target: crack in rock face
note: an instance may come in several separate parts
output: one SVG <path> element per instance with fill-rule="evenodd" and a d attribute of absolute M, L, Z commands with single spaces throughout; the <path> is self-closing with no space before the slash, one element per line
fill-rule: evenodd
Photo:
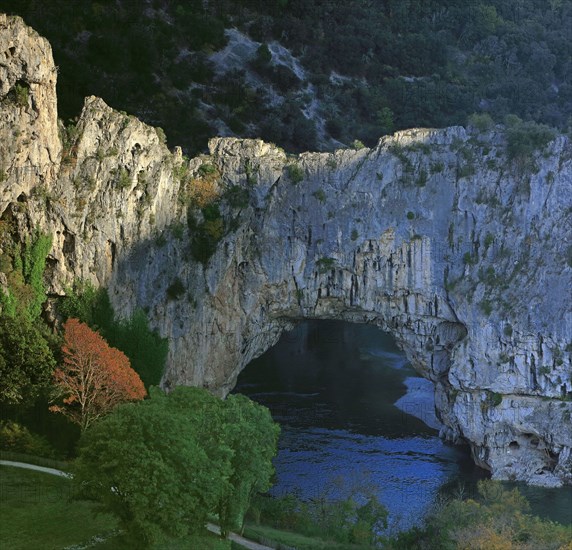
<path fill-rule="evenodd" d="M 76 127 L 59 137 L 55 105 L 55 70 L 48 43 L 14 17 L 0 18 L 0 55 L 5 55 L 2 67 L 2 122 L 0 126 L 5 175 L 0 184 L 0 219 L 11 219 L 22 240 L 37 226 L 54 237 L 46 272 L 50 299 L 61 296 L 76 278 L 107 286 L 115 310 L 125 317 L 142 307 L 154 328 L 171 343 L 163 387 L 187 384 L 205 387 L 222 396 L 231 391 L 242 368 L 276 343 L 281 333 L 304 319 L 331 319 L 374 324 L 391 333 L 419 373 L 433 382 L 442 438 L 470 444 L 475 461 L 499 479 L 516 479 L 552 487 L 572 482 L 572 226 L 572 143 L 562 135 L 534 154 L 533 165 L 507 157 L 503 128 L 479 135 L 458 127 L 437 130 L 415 129 L 382 138 L 375 148 L 289 156 L 276 146 L 257 140 L 218 138 L 209 142 L 209 154 L 189 160 L 166 148 L 159 131 L 108 107 L 100 98 L 88 97 Z M 10 91 L 17 81 L 30 86 L 15 103 Z M 34 134 L 34 145 L 29 156 L 15 129 L 22 135 Z"/>

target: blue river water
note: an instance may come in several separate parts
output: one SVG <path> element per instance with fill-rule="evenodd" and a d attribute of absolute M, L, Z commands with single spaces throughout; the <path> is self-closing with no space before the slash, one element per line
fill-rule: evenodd
<path fill-rule="evenodd" d="M 463 491 L 465 496 L 473 494 L 478 480 L 488 477 L 488 473 L 472 464 L 467 447 L 452 446 L 439 439 L 433 412 L 432 384 L 419 378 L 391 337 L 374 326 L 330 321 L 305 321 L 281 338 L 277 345 L 246 367 L 239 377 L 235 390 L 268 407 L 274 418 L 282 427 L 278 453 L 275 459 L 276 479 L 272 492 L 278 494 L 295 491 L 303 498 L 322 496 L 335 498 L 354 486 L 374 488 L 381 502 L 388 508 L 390 531 L 405 529 L 420 523 L 440 498 Z M 533 513 L 564 523 L 572 523 L 572 492 L 568 489 L 548 490 L 519 486 L 531 503 Z"/>

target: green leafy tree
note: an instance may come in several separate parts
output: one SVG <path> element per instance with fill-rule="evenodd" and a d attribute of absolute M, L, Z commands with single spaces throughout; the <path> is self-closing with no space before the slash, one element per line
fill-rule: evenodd
<path fill-rule="evenodd" d="M 132 368 L 138 373 L 146 388 L 160 383 L 168 352 L 168 339 L 160 337 L 157 333 L 149 328 L 147 317 L 143 310 L 139 309 L 128 319 L 117 321 L 106 290 L 101 288 L 97 289 L 89 283 L 78 280 L 58 305 L 58 311 L 65 318 L 77 318 L 101 334 L 110 345 L 119 349 L 125 353 L 129 359 Z"/>
<path fill-rule="evenodd" d="M 168 340 L 160 336 L 149 328 L 147 317 L 143 310 L 137 309 L 131 318 L 114 323 L 114 330 L 106 332 L 107 338 L 110 344 L 120 349 L 129 357 L 132 367 L 139 375 L 147 388 L 160 383 L 168 352 Z"/>
<path fill-rule="evenodd" d="M 203 530 L 209 512 L 214 510 L 219 495 L 228 490 L 232 451 L 222 440 L 222 402 L 204 390 L 196 388 L 178 388 L 168 395 L 153 387 L 150 399 L 136 404 L 121 405 L 83 434 L 74 470 L 74 483 L 80 496 L 98 501 L 101 509 L 115 514 L 131 540 L 130 544 L 140 547 L 149 546 L 167 536 L 180 537 Z"/>
<path fill-rule="evenodd" d="M 48 341 L 41 331 L 42 325 L 34 322 L 26 315 L 21 314 L 13 317 L 5 316 L 0 316 L 0 401 L 11 403 L 20 403 L 25 400 L 37 396 L 41 388 L 49 385 L 56 362 Z"/>
<path fill-rule="evenodd" d="M 530 505 L 517 489 L 507 490 L 499 481 L 483 480 L 477 484 L 478 494 L 474 499 L 454 499 L 437 508 L 427 519 L 424 528 L 416 527 L 387 541 L 386 548 L 404 550 L 412 548 L 451 549 L 455 548 L 472 549 L 489 549 L 526 550 L 540 548 L 548 550 L 563 550 L 569 548 L 572 543 L 572 535 L 568 527 L 530 515 Z"/>
<path fill-rule="evenodd" d="M 232 471 L 227 491 L 221 494 L 217 508 L 222 535 L 226 536 L 231 529 L 243 528 L 244 518 L 254 493 L 267 491 L 271 485 L 271 480 L 274 470 L 271 461 L 275 454 L 280 428 L 273 420 L 268 409 L 241 395 L 231 395 L 224 401 L 224 440 L 234 451 L 231 461 Z"/>
<path fill-rule="evenodd" d="M 32 297 L 28 306 L 30 316 L 34 319 L 38 317 L 42 310 L 42 305 L 46 298 L 45 294 L 46 290 L 43 280 L 46 258 L 52 246 L 52 237 L 43 233 L 37 228 L 31 239 L 26 241 L 22 259 L 24 280 L 33 290 Z"/>

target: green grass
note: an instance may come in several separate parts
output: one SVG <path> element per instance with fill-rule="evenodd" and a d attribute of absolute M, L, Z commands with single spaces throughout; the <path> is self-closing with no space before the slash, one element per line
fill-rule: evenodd
<path fill-rule="evenodd" d="M 201 550 L 243 550 L 243 547 L 228 540 L 223 540 L 211 533 L 204 533 L 206 534 L 195 535 L 188 537 L 183 540 L 176 540 L 172 539 L 154 545 L 150 550 L 188 550 L 192 549 Z M 94 546 L 94 550 L 136 550 L 131 546 L 125 544 L 119 535 Z"/>
<path fill-rule="evenodd" d="M 109 514 L 94 514 L 94 504 L 84 501 L 71 501 L 71 484 L 67 479 L 45 473 L 7 466 L 0 466 L 0 546 L 12 550 L 60 550 L 71 545 L 86 545 L 91 541 L 95 550 L 129 550 L 130 546 L 125 544 L 117 530 L 117 521 Z M 154 546 L 152 550 L 186 550 L 193 548 L 204 550 L 241 550 L 242 546 L 209 533 L 187 537 L 183 540 L 169 540 Z M 97 543 L 93 537 L 101 537 L 102 541 Z"/>
<path fill-rule="evenodd" d="M 60 550 L 69 545 L 85 543 L 96 535 L 109 536 L 116 527 L 116 521 L 109 515 L 94 516 L 92 503 L 80 501 L 69 502 L 71 486 L 69 480 L 48 474 L 6 466 L 0 466 L 0 518 L 0 538 L 3 547 L 13 550 L 28 550 L 36 548 L 44 550 Z"/>
<path fill-rule="evenodd" d="M 271 546 L 268 542 L 278 543 L 301 550 L 362 550 L 370 547 L 365 547 L 357 545 L 338 543 L 303 535 L 288 531 L 280 530 L 265 526 L 259 525 L 246 525 L 244 532 L 244 537 Z"/>

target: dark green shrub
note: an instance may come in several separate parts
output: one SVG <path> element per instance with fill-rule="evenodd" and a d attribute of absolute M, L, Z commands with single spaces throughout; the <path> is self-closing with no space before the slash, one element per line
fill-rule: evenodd
<path fill-rule="evenodd" d="M 535 151 L 544 149 L 556 136 L 555 130 L 547 125 L 530 121 L 524 122 L 517 117 L 508 115 L 505 120 L 507 144 L 507 153 L 510 160 L 528 161 Z"/>
<path fill-rule="evenodd" d="M 40 457 L 49 458 L 55 458 L 55 451 L 44 437 L 29 431 L 29 429 L 13 421 L 8 420 L 4 421 L 0 421 L 0 450 L 27 454 Z"/>
<path fill-rule="evenodd" d="M 238 185 L 233 185 L 226 190 L 223 197 L 228 203 L 231 207 L 236 208 L 245 208 L 249 205 L 250 193 L 247 189 Z"/>
<path fill-rule="evenodd" d="M 485 249 L 487 249 L 493 244 L 494 240 L 494 235 L 491 233 L 487 233 L 485 237 L 484 242 Z"/>
<path fill-rule="evenodd" d="M 468 124 L 473 127 L 480 132 L 487 132 L 491 130 L 494 126 L 494 122 L 491 116 L 487 113 L 474 113 L 468 117 Z"/>
<path fill-rule="evenodd" d="M 495 407 L 499 406 L 502 402 L 503 398 L 502 394 L 497 393 L 493 391 L 490 395 L 491 404 L 494 408 Z"/>
<path fill-rule="evenodd" d="M 258 47 L 256 54 L 256 61 L 263 64 L 267 64 L 271 62 L 272 58 L 272 54 L 267 45 L 263 43 Z"/>
<path fill-rule="evenodd" d="M 184 234 L 184 229 L 185 229 L 183 224 L 179 222 L 177 222 L 172 224 L 170 228 L 172 234 L 176 239 L 180 240 L 183 238 Z"/>
<path fill-rule="evenodd" d="M 118 189 L 125 189 L 131 186 L 131 180 L 130 175 L 127 169 L 125 168 L 121 168 L 118 175 L 116 182 L 116 185 Z"/>
<path fill-rule="evenodd" d="M 199 175 L 204 177 L 205 176 L 213 174 L 218 170 L 216 168 L 213 164 L 209 163 L 202 163 L 198 170 L 199 174 Z"/>
<path fill-rule="evenodd" d="M 315 198 L 321 202 L 325 202 L 326 200 L 326 196 L 325 192 L 321 189 L 319 189 L 312 194 Z"/>
<path fill-rule="evenodd" d="M 493 309 L 492 303 L 488 300 L 484 299 L 486 300 L 482 300 L 479 304 L 479 306 L 481 310 L 485 315 L 489 315 L 492 313 Z"/>
<path fill-rule="evenodd" d="M 14 102 L 17 106 L 21 107 L 25 107 L 28 105 L 29 97 L 29 85 L 24 82 L 17 82 L 11 91 L 11 95 Z"/>
<path fill-rule="evenodd" d="M 195 217 L 192 208 L 188 210 L 187 219 L 191 235 L 191 252 L 194 259 L 204 264 L 209 260 L 216 250 L 218 244 L 224 234 L 225 226 L 218 203 L 211 203 L 202 209 L 203 219 L 203 223 L 198 223 Z"/>
<path fill-rule="evenodd" d="M 177 277 L 169 286 L 166 291 L 167 297 L 170 300 L 176 300 L 180 298 L 180 297 L 186 293 L 186 289 L 181 280 Z"/>
<path fill-rule="evenodd" d="M 290 179 L 293 184 L 297 184 L 301 182 L 304 178 L 304 172 L 302 168 L 297 164 L 292 163 L 292 164 L 287 165 L 287 172 Z"/>
<path fill-rule="evenodd" d="M 465 253 L 463 256 L 463 263 L 467 265 L 473 265 L 477 262 L 476 257 L 472 257 L 474 256 L 469 252 L 465 252 Z"/>
<path fill-rule="evenodd" d="M 209 221 L 216 220 L 221 218 L 220 208 L 217 203 L 212 203 L 202 208 L 202 213 L 205 221 Z"/>
<path fill-rule="evenodd" d="M 318 272 L 322 274 L 327 272 L 332 269 L 335 265 L 335 259 L 330 257 L 325 257 L 321 258 L 316 261 L 316 265 L 318 269 Z"/>
<path fill-rule="evenodd" d="M 167 140 L 166 135 L 164 131 L 161 127 L 156 127 L 155 130 L 160 142 L 160 143 L 165 145 L 167 144 Z"/>
<path fill-rule="evenodd" d="M 468 163 L 462 165 L 458 167 L 457 174 L 457 179 L 459 179 L 469 177 L 475 174 L 475 167 L 472 163 Z"/>
<path fill-rule="evenodd" d="M 416 182 L 417 186 L 422 187 L 426 185 L 428 178 L 427 170 L 421 169 L 418 174 L 418 176 Z"/>

